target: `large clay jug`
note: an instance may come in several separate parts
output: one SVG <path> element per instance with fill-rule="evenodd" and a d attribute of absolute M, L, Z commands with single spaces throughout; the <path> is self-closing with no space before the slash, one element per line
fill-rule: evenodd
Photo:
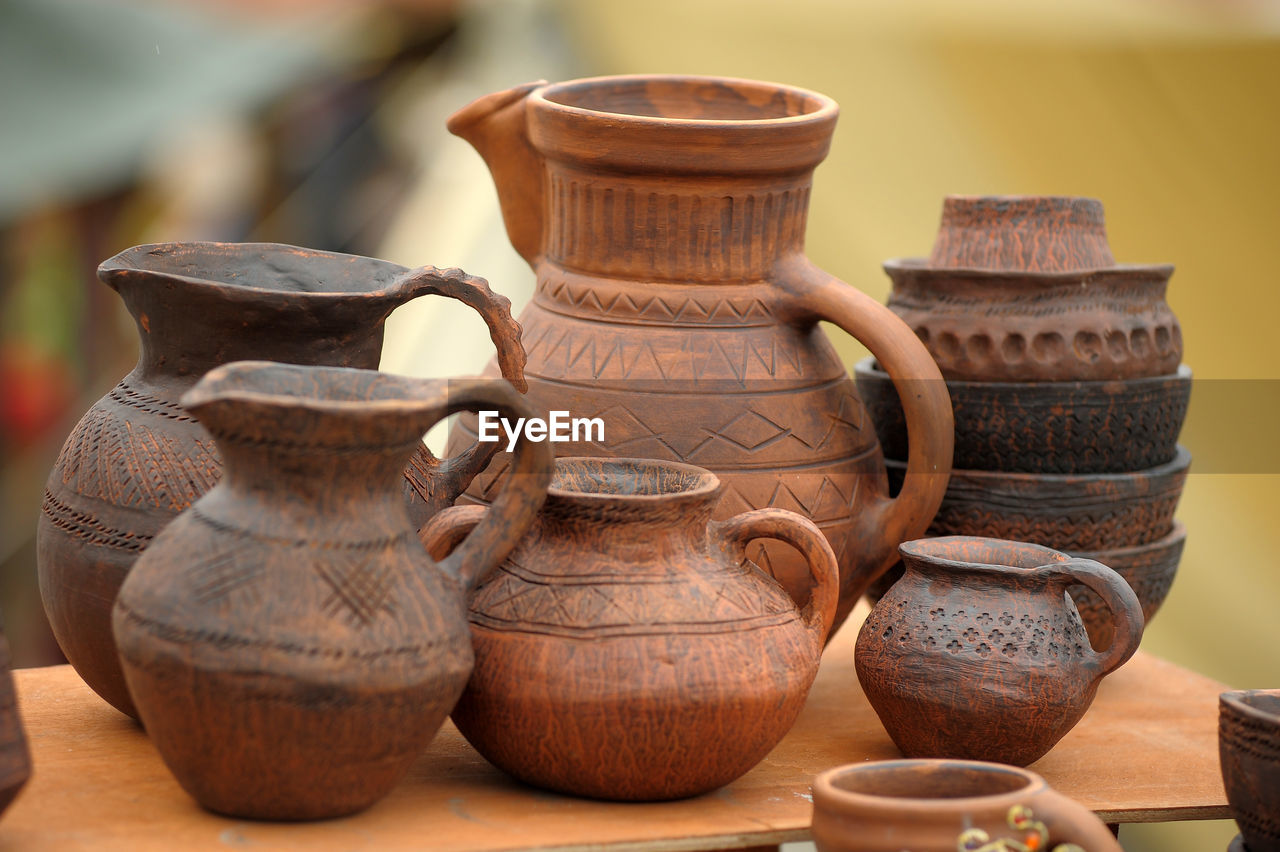
<path fill-rule="evenodd" d="M 823 95 L 780 85 L 733 79 L 653 76 L 586 79 L 554 85 L 531 84 L 481 98 L 450 118 L 449 129 L 474 144 L 493 172 L 510 241 L 537 272 L 536 294 L 522 315 L 530 400 L 543 413 L 561 409 L 576 418 L 601 418 L 604 432 L 557 444 L 558 455 L 653 457 L 691 463 L 714 471 L 725 487 L 717 518 L 768 506 L 791 509 L 817 522 L 840 560 L 842 583 L 837 625 L 872 579 L 894 561 L 897 543 L 921 535 L 939 505 L 951 466 L 952 415 L 938 367 L 906 325 L 874 300 L 811 265 L 802 252 L 812 172 L 827 153 L 837 115 L 837 104 Z M 910 440 L 907 483 L 898 499 L 888 498 L 881 451 L 856 390 L 818 323 L 830 320 L 865 344 L 894 378 L 903 399 Z M 809 576 L 804 561 L 786 546 L 754 544 L 749 555 L 800 598 Z M 484 500 L 503 463 L 496 460 L 467 493 Z M 476 439 L 475 423 L 464 419 L 452 436 L 458 448 Z"/>
<path fill-rule="evenodd" d="M 469 603 L 476 669 L 452 716 L 460 731 L 489 761 L 528 783 L 571 794 L 622 800 L 662 800 L 702 794 L 731 782 L 761 761 L 793 726 L 813 682 L 836 609 L 839 579 L 834 553 L 813 522 L 781 509 L 760 509 L 716 523 L 710 520 L 722 489 L 715 475 L 695 466 L 645 459 L 559 458 L 547 499 L 534 524 L 505 562 L 478 585 Z M 773 580 L 743 558 L 748 542 L 768 538 L 787 542 L 804 554 L 812 587 L 797 604 Z M 435 515 L 421 535 L 435 556 L 493 510 L 460 505 Z"/>
<path fill-rule="evenodd" d="M 86 413 L 67 439 L 47 482 L 37 536 L 37 556 L 41 594 L 53 632 L 69 662 L 97 693 L 124 713 L 135 715 L 119 666 L 110 624 L 112 602 L 130 567 L 160 529 L 218 481 L 222 465 L 213 442 L 199 423 L 179 405 L 179 398 L 213 367 L 230 361 L 252 358 L 294 363 L 377 369 L 386 318 L 397 306 L 426 293 L 456 298 L 479 311 L 491 329 L 503 375 L 522 388 L 523 352 L 507 300 L 461 270 L 409 269 L 380 260 L 271 244 L 174 243 L 133 247 L 101 264 L 98 277 L 119 293 L 137 323 L 142 349 L 137 367 Z M 422 448 L 406 471 L 405 489 L 414 521 L 420 525 L 439 508 L 450 504 L 488 460 L 495 445 L 479 445 L 463 456 L 441 464 Z"/>
<path fill-rule="evenodd" d="M 516 471 L 486 517 L 448 559 L 430 560 L 406 511 L 401 482 L 403 469 L 430 425 L 457 410 L 477 406 L 515 417 L 530 414 L 524 400 L 502 380 L 416 380 L 372 371 L 242 361 L 212 370 L 182 401 L 211 433 L 227 465 L 222 481 L 162 530 L 128 575 L 114 604 L 114 630 L 127 680 L 148 735 L 183 787 L 210 810 L 248 818 L 301 819 L 332 817 L 362 809 L 386 793 L 405 773 L 452 709 L 472 670 L 473 654 L 466 619 L 466 589 L 506 556 L 541 506 L 553 462 L 547 445 L 526 442 L 516 447 Z"/>

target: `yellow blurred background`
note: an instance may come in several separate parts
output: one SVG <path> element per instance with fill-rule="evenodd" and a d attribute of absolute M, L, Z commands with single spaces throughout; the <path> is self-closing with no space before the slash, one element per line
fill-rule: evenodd
<path fill-rule="evenodd" d="M 532 275 L 505 241 L 488 172 L 467 144 L 444 133 L 443 118 L 478 95 L 530 79 L 646 72 L 716 74 L 778 81 L 822 91 L 838 100 L 842 113 L 829 159 L 815 174 L 807 249 L 816 263 L 883 301 L 889 290 L 882 259 L 928 254 L 945 194 L 1065 194 L 1097 197 L 1105 204 L 1113 252 L 1121 262 L 1169 262 L 1178 266 L 1168 291 L 1196 380 L 1184 440 L 1195 456 L 1179 513 L 1190 532 L 1178 579 L 1143 648 L 1236 687 L 1280 686 L 1280 571 L 1271 532 L 1280 502 L 1280 455 L 1274 425 L 1280 417 L 1280 280 L 1280 11 L 1273 3 L 1155 0 L 791 0 L 715 0 L 299 3 L 238 4 L 231 14 L 211 5 L 113 2 L 133 24 L 118 41 L 143 69 L 137 86 L 99 70 L 97 83 L 130 107 L 195 90 L 187 110 L 137 110 L 131 128 L 148 143 L 111 176 L 4 196 L 5 185 L 33 172 L 0 164 L 0 242 L 4 242 L 0 361 L 8 399 L 22 383 L 60 388 L 38 413 L 0 435 L 0 597 L 19 665 L 56 659 L 41 627 L 31 539 L 43 481 L 61 441 L 82 411 L 129 369 L 136 351 L 131 324 L 113 295 L 91 278 L 93 264 L 130 244 L 159 239 L 265 239 L 375 255 L 406 264 L 462 265 L 520 304 L 532 290 Z M 393 316 L 383 368 L 416 374 L 454 375 L 478 370 L 491 350 L 479 320 L 422 299 Z M 40 127 L 92 129 L 98 106 L 72 85 L 41 87 L 45 69 L 26 68 L 23 76 L 39 106 L 25 126 L 8 117 L 0 134 L 0 161 L 19 144 L 40 145 Z M 173 59 L 169 43 L 144 31 L 159 16 L 206 49 L 226 42 L 249 80 L 229 94 L 196 86 L 218 65 Z M 1219 822 L 1125 827 L 1121 840 L 1129 851 L 1225 849 L 1236 828 Z M 24 0 L 0 9 L 48 22 L 42 10 L 61 9 L 73 21 L 85 6 L 66 0 Z M 186 90 L 158 85 L 151 43 L 169 75 L 192 81 Z M 104 160 L 105 142 L 86 131 L 80 157 Z M 839 341 L 851 364 L 860 347 Z"/>

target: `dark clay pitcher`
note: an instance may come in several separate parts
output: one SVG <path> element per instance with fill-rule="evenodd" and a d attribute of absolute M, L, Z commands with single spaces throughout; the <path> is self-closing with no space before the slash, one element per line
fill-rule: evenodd
<path fill-rule="evenodd" d="M 46 485 L 37 538 L 40 589 L 50 624 L 67 659 L 98 694 L 123 712 L 134 715 L 111 636 L 110 609 L 127 571 L 161 528 L 217 482 L 222 467 L 216 447 L 200 424 L 181 407 L 178 399 L 214 366 L 241 359 L 376 369 L 380 358 L 385 320 L 395 307 L 428 293 L 458 299 L 480 312 L 491 330 L 503 376 L 522 388 L 523 348 L 506 299 L 491 292 L 485 281 L 456 270 L 410 269 L 380 260 L 273 244 L 171 243 L 133 247 L 101 264 L 98 277 L 119 293 L 136 321 L 142 347 L 138 366 L 86 413 L 66 441 Z M 450 503 L 487 461 L 496 445 L 482 444 L 443 464 L 419 449 L 404 476 L 411 515 L 420 526 L 437 509 Z"/>
<path fill-rule="evenodd" d="M 430 425 L 461 409 L 493 409 L 510 418 L 530 416 L 526 402 L 505 382 L 490 380 L 421 380 L 370 371 L 242 362 L 212 370 L 182 401 L 214 438 L 227 467 L 222 481 L 161 531 L 124 581 L 114 608 L 114 631 L 128 685 L 149 737 L 184 788 L 212 811 L 250 818 L 305 819 L 336 816 L 362 809 L 385 794 L 405 773 L 453 707 L 472 669 L 473 655 L 466 619 L 466 589 L 508 554 L 541 505 L 552 470 L 549 446 L 525 441 L 515 447 L 515 472 L 487 515 L 448 559 L 430 559 L 406 510 L 401 481 L 403 469 Z"/>
<path fill-rule="evenodd" d="M 895 545 L 922 533 L 939 505 L 950 468 L 953 435 L 951 409 L 940 373 L 924 346 L 891 311 L 811 264 L 802 252 L 813 171 L 827 154 L 839 109 L 830 97 L 773 83 L 709 77 L 635 76 L 527 85 L 481 98 L 450 118 L 449 129 L 476 147 L 493 173 L 510 241 L 537 273 L 536 293 L 521 317 L 528 357 L 529 398 L 542 417 L 557 409 L 604 422 L 603 438 L 557 444 L 560 456 L 648 457 L 690 463 L 713 471 L 725 487 L 717 519 L 768 506 L 792 510 L 818 523 L 840 560 L 841 587 L 837 626 L 875 576 L 896 560 Z M 909 432 L 909 466 L 901 496 L 889 498 L 879 443 L 853 384 L 818 322 L 830 320 L 866 345 L 899 385 Z M 809 582 L 805 562 L 783 545 L 756 543 L 748 555 L 800 598 Z M 502 463 L 497 460 L 468 493 L 483 500 Z M 475 437 L 474 424 L 454 432 L 455 447 L 467 446 Z"/>

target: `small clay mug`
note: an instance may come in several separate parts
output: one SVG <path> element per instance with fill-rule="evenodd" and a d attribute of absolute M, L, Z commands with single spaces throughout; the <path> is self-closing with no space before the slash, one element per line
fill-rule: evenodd
<path fill-rule="evenodd" d="M 1225 692 L 1220 695 L 1219 746 L 1221 770 L 1229 804 L 1240 830 L 1246 852 L 1280 852 L 1280 688 Z"/>
<path fill-rule="evenodd" d="M 908 541 L 899 547 L 906 573 L 881 598 L 862 626 L 855 650 L 855 665 L 863 690 L 896 745 L 905 756 L 991 760 L 1025 767 L 1047 753 L 1085 714 L 1103 677 L 1123 664 L 1138 648 L 1144 625 L 1140 603 L 1124 579 L 1106 566 L 1034 544 L 964 536 Z M 1111 612 L 1116 640 L 1101 653 L 1094 650 L 1067 589 L 1081 583 L 1095 592 Z"/>
<path fill-rule="evenodd" d="M 896 760 L 852 764 L 828 770 L 814 778 L 812 836 L 819 852 L 969 852 L 973 850 L 1043 850 L 1047 852 L 1123 852 L 1107 827 L 1089 809 L 1051 789 L 1042 777 L 1032 772 L 1003 765 L 973 761 L 939 760 Z"/>

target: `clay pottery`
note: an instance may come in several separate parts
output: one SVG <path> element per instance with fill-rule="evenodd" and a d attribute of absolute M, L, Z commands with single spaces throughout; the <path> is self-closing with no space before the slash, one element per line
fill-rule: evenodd
<path fill-rule="evenodd" d="M 1243 836 L 1239 834 L 1231 841 L 1228 847 L 1228 852 L 1248 852 L 1248 851 L 1244 844 Z"/>
<path fill-rule="evenodd" d="M 1077 557 L 1091 559 L 1105 564 L 1126 580 L 1141 604 L 1145 625 L 1149 626 L 1156 613 L 1166 598 L 1174 581 L 1186 540 L 1187 530 L 1181 523 L 1175 521 L 1169 534 L 1151 543 L 1102 551 L 1073 553 Z M 1090 590 L 1082 586 L 1072 586 L 1069 591 L 1087 630 L 1093 647 L 1099 649 L 1110 647 L 1114 636 L 1113 623 L 1102 600 Z"/>
<path fill-rule="evenodd" d="M 1044 196 L 946 197 L 938 237 L 928 260 L 889 260 L 883 265 L 894 285 L 887 304 L 924 340 L 946 378 L 967 381 L 1098 381 L 1174 374 L 1183 355 L 1180 326 L 1164 298 L 1173 266 L 1116 264 L 1107 245 L 1101 203 L 1093 199 Z"/>
<path fill-rule="evenodd" d="M 820 94 L 777 84 L 714 77 L 630 76 L 527 85 L 481 98 L 451 117 L 448 129 L 475 145 L 493 173 L 511 242 L 537 272 L 536 293 L 521 317 L 528 354 L 529 399 L 539 411 L 566 410 L 576 417 L 602 419 L 603 433 L 556 445 L 561 456 L 653 457 L 712 469 L 725 487 L 716 518 L 769 506 L 794 510 L 819 524 L 841 562 L 842 589 L 836 623 L 840 623 L 873 577 L 894 561 L 897 542 L 920 535 L 936 510 L 951 462 L 952 420 L 945 387 L 926 349 L 889 310 L 810 264 L 802 252 L 812 172 L 828 151 L 838 111 L 835 102 Z M 905 397 L 909 434 L 909 484 L 895 501 L 886 494 L 879 445 L 852 382 L 818 323 L 830 320 L 863 342 L 897 381 L 922 385 Z M 809 583 L 805 562 L 780 544 L 753 544 L 750 557 L 798 597 Z M 482 502 L 504 462 L 497 460 L 467 493 Z M 453 447 L 475 440 L 475 423 L 462 418 Z"/>
<path fill-rule="evenodd" d="M 970 758 L 1026 766 L 1047 753 L 1081 718 L 1090 705 L 1102 677 L 1119 667 L 1137 650 L 1144 629 L 1140 605 L 1125 581 L 1104 565 L 1029 543 L 958 536 L 906 542 L 900 547 L 905 573 L 882 597 L 861 627 L 855 651 L 856 669 L 865 694 L 898 748 L 908 757 Z M 1099 594 L 1113 616 L 1116 641 L 1105 652 L 1095 652 L 1066 590 L 1079 583 Z"/>
<path fill-rule="evenodd" d="M 1151 469 L 1115 474 L 1043 474 L 953 469 L 943 502 L 929 529 L 930 536 L 969 535 L 1031 542 L 1074 553 L 1149 544 L 1168 535 L 1191 461 L 1190 453 L 1182 447 L 1173 461 Z M 901 478 L 905 464 L 886 459 L 891 485 Z"/>
<path fill-rule="evenodd" d="M 814 523 L 786 510 L 760 509 L 715 522 L 711 519 L 723 488 L 714 474 L 691 465 L 640 459 L 560 458 L 546 502 L 531 529 L 500 568 L 479 584 L 469 604 L 477 667 L 452 716 L 460 731 L 491 763 L 528 784 L 577 795 L 620 800 L 662 800 L 697 795 L 729 783 L 761 761 L 792 726 L 812 684 L 836 608 L 839 583 L 834 553 Z M 777 539 L 797 548 L 811 568 L 811 587 L 798 606 L 776 582 L 744 557 L 747 543 L 760 538 Z M 461 506 L 441 512 L 422 533 L 430 551 L 438 555 L 489 511 L 477 506 Z"/>
<path fill-rule="evenodd" d="M 17 701 L 10 665 L 9 647 L 0 626 L 0 814 L 4 811 L 18 794 L 28 779 L 31 771 L 31 759 Z"/>
<path fill-rule="evenodd" d="M 953 760 L 901 760 L 869 762 L 837 767 L 814 778 L 812 836 L 819 852 L 1010 852 L 1032 850 L 1047 852 L 1123 852 L 1110 831 L 1089 809 L 1051 789 L 1041 776 L 1023 769 L 991 763 Z"/>
<path fill-rule="evenodd" d="M 1172 375 L 1113 381 L 991 382 L 946 381 L 955 416 L 955 444 L 954 465 L 955 469 L 1055 474 L 1120 473 L 1157 467 L 1173 460 L 1177 453 L 1177 439 L 1184 421 L 1191 391 L 1191 370 L 1183 365 Z M 905 421 L 892 379 L 868 357 L 854 367 L 857 384 L 887 458 L 905 459 L 907 444 Z"/>
<path fill-rule="evenodd" d="M 409 768 L 447 716 L 469 676 L 473 659 L 465 617 L 465 589 L 504 557 L 535 515 L 551 472 L 547 445 L 523 443 L 515 449 L 517 471 L 484 520 L 447 560 L 429 559 L 410 519 L 403 495 L 402 472 L 430 425 L 458 410 L 480 406 L 513 417 L 530 415 L 521 397 L 503 381 L 411 379 L 372 371 L 239 361 L 211 370 L 181 401 L 209 432 L 226 464 L 223 480 L 163 529 L 128 573 L 114 606 L 113 625 L 126 679 L 147 733 L 179 783 L 205 808 L 245 818 L 314 819 L 356 812 L 384 796 Z"/>
<path fill-rule="evenodd" d="M 121 672 L 111 632 L 111 605 L 127 572 L 161 528 L 217 482 L 222 465 L 212 439 L 178 401 L 206 371 L 222 363 L 249 358 L 295 363 L 376 369 L 381 353 L 384 321 L 394 308 L 422 294 L 456 298 L 477 310 L 490 325 L 504 374 L 519 386 L 523 354 L 507 300 L 491 292 L 485 282 L 456 270 L 408 269 L 385 261 L 270 244 L 171 243 L 134 247 L 102 263 L 98 277 L 119 293 L 136 321 L 142 345 L 138 366 L 88 411 L 67 439 L 47 483 L 38 529 L 37 556 L 41 594 L 53 632 L 69 662 L 97 693 L 124 713 L 135 715 Z M 404 488 L 417 524 L 453 500 L 493 452 L 488 443 L 441 465 L 423 447 L 406 471 Z"/>
<path fill-rule="evenodd" d="M 1241 831 L 1242 847 L 1250 852 L 1280 852 L 1280 689 L 1228 691 L 1220 695 L 1219 746 L 1222 775 L 1232 813 Z"/>

